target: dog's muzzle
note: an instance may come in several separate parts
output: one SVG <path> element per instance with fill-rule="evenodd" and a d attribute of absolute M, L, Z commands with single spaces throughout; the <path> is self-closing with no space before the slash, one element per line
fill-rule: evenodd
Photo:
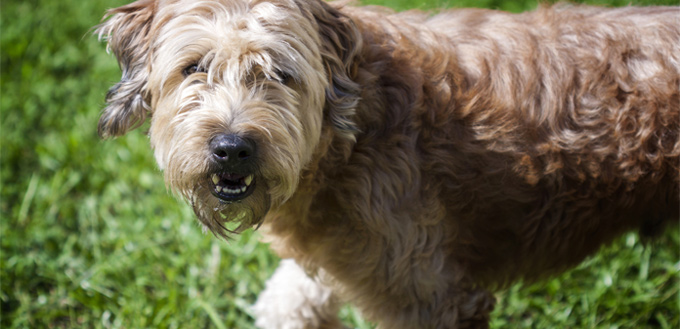
<path fill-rule="evenodd" d="M 255 185 L 255 176 L 254 174 L 256 150 L 254 142 L 234 134 L 221 134 L 212 139 L 209 145 L 212 155 L 212 159 L 216 166 L 217 170 L 210 174 L 209 181 L 211 184 L 211 191 L 214 196 L 225 202 L 232 202 L 239 201 L 247 197 L 254 191 Z"/>

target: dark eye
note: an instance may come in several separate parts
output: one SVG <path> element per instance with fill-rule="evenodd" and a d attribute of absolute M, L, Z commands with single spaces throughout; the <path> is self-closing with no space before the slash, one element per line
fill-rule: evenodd
<path fill-rule="evenodd" d="M 205 72 L 205 69 L 204 69 L 197 64 L 193 64 L 188 66 L 183 70 L 183 74 L 185 77 L 191 75 L 195 73 L 204 72 Z"/>
<path fill-rule="evenodd" d="M 276 78 L 275 76 L 276 80 L 277 80 L 283 84 L 287 84 L 293 80 L 292 76 L 288 73 L 285 71 L 277 70 L 276 72 L 275 70 Z"/>

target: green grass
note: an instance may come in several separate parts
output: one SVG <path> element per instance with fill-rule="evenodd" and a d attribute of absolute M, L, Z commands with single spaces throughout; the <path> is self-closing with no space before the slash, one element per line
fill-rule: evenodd
<path fill-rule="evenodd" d="M 102 1 L 31 0 L 1 2 L 1 45 L 0 146 L 1 150 L 0 187 L 0 276 L 1 328 L 252 328 L 253 320 L 248 309 L 279 262 L 257 238 L 257 234 L 250 231 L 227 243 L 202 233 L 189 207 L 166 192 L 162 177 L 153 160 L 143 128 L 117 140 L 102 141 L 97 138 L 96 125 L 106 92 L 120 77 L 116 62 L 90 34 L 90 28 L 98 23 L 105 9 L 123 4 L 120 0 Z M 553 280 L 525 287 L 515 286 L 500 295 L 492 323 L 495 328 L 679 328 L 678 287 L 680 237 L 675 227 L 653 244 L 644 246 L 634 234 L 626 235 L 577 268 Z M 536 5 L 531 1 L 463 0 L 459 2 L 404 0 L 383 2 L 400 9 L 474 5 L 518 11 Z M 352 327 L 370 328 L 355 311 L 346 307 L 341 314 Z M 606 3 L 626 4 L 629 0 Z"/>

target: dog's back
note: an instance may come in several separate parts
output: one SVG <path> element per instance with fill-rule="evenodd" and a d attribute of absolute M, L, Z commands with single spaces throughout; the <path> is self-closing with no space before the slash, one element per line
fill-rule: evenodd
<path fill-rule="evenodd" d="M 572 266 L 626 230 L 639 229 L 644 234 L 654 234 L 664 222 L 679 217 L 680 95 L 680 9 L 667 7 L 607 9 L 596 7 L 558 5 L 519 15 L 480 9 L 460 9 L 429 17 L 416 12 L 396 13 L 380 19 L 380 11 L 358 12 L 370 43 L 395 44 L 388 57 L 392 67 L 399 67 L 398 72 L 380 71 L 381 83 L 400 87 L 403 92 L 380 90 L 392 102 L 387 104 L 392 127 L 383 129 L 401 134 L 406 130 L 418 134 L 416 147 L 423 183 L 446 206 L 451 232 L 458 234 L 451 257 L 469 265 L 474 277 L 501 285 L 521 277 L 531 280 Z M 368 104 L 373 96 L 367 93 L 365 100 Z M 383 35 L 371 31 L 391 31 Z M 410 113 L 401 107 L 411 106 Z"/>
<path fill-rule="evenodd" d="M 452 183 L 452 188 L 443 190 L 454 221 L 463 223 L 462 255 L 480 275 L 496 282 L 520 276 L 530 279 L 571 266 L 624 231 L 638 228 L 645 235 L 657 233 L 664 221 L 678 219 L 679 200 L 680 110 L 680 10 L 676 8 L 622 8 L 614 10 L 594 7 L 544 7 L 537 11 L 518 15 L 482 10 L 463 10 L 437 16 L 425 24 L 449 36 L 460 68 L 465 76 L 455 114 L 443 135 L 452 139 L 449 151 L 454 155 L 454 169 L 438 178 Z"/>

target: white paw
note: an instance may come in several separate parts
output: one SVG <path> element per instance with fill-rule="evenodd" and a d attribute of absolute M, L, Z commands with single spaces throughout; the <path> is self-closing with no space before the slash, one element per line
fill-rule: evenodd
<path fill-rule="evenodd" d="M 256 316 L 256 327 L 264 329 L 303 329 L 340 327 L 337 317 L 338 304 L 333 296 L 332 291 L 311 278 L 292 260 L 282 260 L 277 270 L 267 282 L 264 290 L 253 307 L 253 311 Z"/>

